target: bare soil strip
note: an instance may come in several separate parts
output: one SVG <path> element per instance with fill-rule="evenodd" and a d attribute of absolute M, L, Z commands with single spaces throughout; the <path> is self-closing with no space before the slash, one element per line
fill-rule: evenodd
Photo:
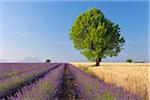
<path fill-rule="evenodd" d="M 67 63 L 65 66 L 64 73 L 61 86 L 60 90 L 57 90 L 57 91 L 52 99 L 55 100 L 81 100 L 82 99 L 83 100 L 81 96 L 81 94 L 78 88 L 77 87 L 77 83 L 75 83 L 73 74 L 69 71 L 69 68 Z"/>
<path fill-rule="evenodd" d="M 1 93 L 0 94 L 0 99 L 10 100 L 8 99 L 12 96 L 16 96 L 15 95 L 19 90 L 21 93 L 21 88 L 26 87 L 24 86 L 28 86 L 35 83 L 40 79 L 44 77 L 46 74 L 60 66 L 61 64 L 57 65 L 55 67 L 51 68 L 50 69 L 40 73 L 36 76 L 34 77 L 32 77 L 27 80 L 26 80 L 22 83 L 15 85 L 17 86 L 12 87 L 9 89 L 8 89 L 5 91 Z"/>

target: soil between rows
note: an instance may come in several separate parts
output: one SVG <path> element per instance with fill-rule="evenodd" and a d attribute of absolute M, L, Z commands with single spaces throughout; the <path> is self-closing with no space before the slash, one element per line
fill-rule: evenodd
<path fill-rule="evenodd" d="M 83 100 L 83 99 L 79 90 L 78 87 L 77 83 L 74 81 L 74 76 L 73 75 L 69 70 L 69 68 L 67 64 L 66 64 L 64 69 L 64 73 L 61 86 L 61 89 L 57 91 L 54 97 L 56 100 Z"/>

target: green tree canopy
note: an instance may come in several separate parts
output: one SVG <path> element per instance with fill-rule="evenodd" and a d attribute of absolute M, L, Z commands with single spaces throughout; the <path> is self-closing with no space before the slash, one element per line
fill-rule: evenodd
<path fill-rule="evenodd" d="M 96 65 L 99 66 L 99 61 L 100 63 L 102 58 L 106 58 L 107 56 L 114 57 L 112 56 L 117 56 L 120 51 L 121 51 L 125 41 L 123 37 L 120 33 L 120 29 L 119 25 L 112 22 L 104 16 L 104 15 L 99 9 L 93 8 L 89 10 L 88 10 L 84 13 L 83 13 L 78 16 L 70 30 L 70 36 L 71 40 L 73 40 L 74 47 L 78 50 L 80 50 L 81 54 L 82 54 L 87 57 L 88 60 L 95 61 L 96 59 Z"/>
<path fill-rule="evenodd" d="M 128 59 L 125 61 L 131 63 L 132 61 L 132 59 Z"/>

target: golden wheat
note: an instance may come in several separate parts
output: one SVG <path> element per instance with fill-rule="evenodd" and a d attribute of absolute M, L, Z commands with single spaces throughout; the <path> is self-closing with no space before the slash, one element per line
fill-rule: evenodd
<path fill-rule="evenodd" d="M 150 64 L 146 63 L 102 63 L 101 62 L 100 67 L 95 67 L 91 66 L 95 63 L 84 63 L 74 62 L 70 64 L 72 64 L 78 67 L 88 67 L 89 70 L 95 74 L 98 78 L 109 84 L 115 84 L 116 86 L 123 87 L 128 91 L 137 95 L 143 96 L 147 96 L 150 91 L 149 89 L 150 85 Z"/>

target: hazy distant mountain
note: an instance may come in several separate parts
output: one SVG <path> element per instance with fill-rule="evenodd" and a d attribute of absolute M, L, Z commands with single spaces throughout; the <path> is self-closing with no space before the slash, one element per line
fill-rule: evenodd
<path fill-rule="evenodd" d="M 33 57 L 28 57 L 23 60 L 21 61 L 24 62 L 42 62 L 39 58 Z"/>
<path fill-rule="evenodd" d="M 6 60 L 4 59 L 0 59 L 0 63 L 6 62 Z"/>

